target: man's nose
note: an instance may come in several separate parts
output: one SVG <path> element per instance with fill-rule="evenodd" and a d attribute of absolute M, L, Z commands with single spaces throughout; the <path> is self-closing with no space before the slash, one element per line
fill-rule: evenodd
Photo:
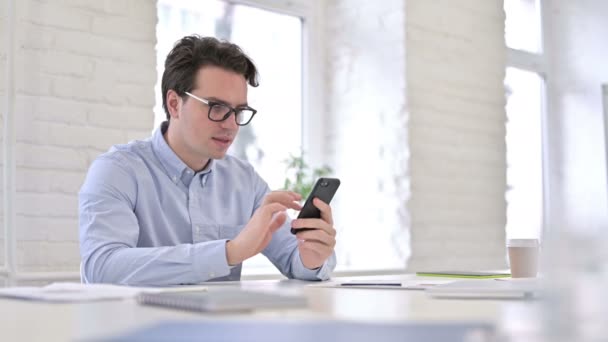
<path fill-rule="evenodd" d="M 233 130 L 238 128 L 238 126 L 236 123 L 236 114 L 233 112 L 228 118 L 220 122 L 222 128 L 227 129 L 231 129 Z"/>

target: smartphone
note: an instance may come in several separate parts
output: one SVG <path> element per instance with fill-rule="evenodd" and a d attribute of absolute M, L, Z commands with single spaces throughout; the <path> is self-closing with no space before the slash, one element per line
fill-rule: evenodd
<path fill-rule="evenodd" d="M 304 205 L 297 218 L 320 218 L 321 216 L 320 210 L 313 205 L 313 199 L 318 198 L 328 204 L 330 203 L 340 185 L 340 180 L 336 178 L 319 178 L 316 182 L 310 194 L 306 200 Z M 297 229 L 291 228 L 291 233 L 295 234 L 299 231 L 305 231 L 314 229 L 316 228 L 299 228 Z"/>

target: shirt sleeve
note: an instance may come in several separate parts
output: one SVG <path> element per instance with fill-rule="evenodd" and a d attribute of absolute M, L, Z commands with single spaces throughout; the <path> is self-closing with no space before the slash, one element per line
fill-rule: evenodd
<path fill-rule="evenodd" d="M 329 279 L 336 265 L 336 259 L 335 252 L 330 256 L 320 268 L 314 269 L 309 269 L 304 266 L 300 258 L 296 236 L 291 233 L 291 219 L 288 218 L 281 228 L 274 233 L 271 241 L 267 247 L 262 252 L 275 266 L 282 274 L 291 279 L 310 280 L 325 280 Z M 266 182 L 252 170 L 254 179 L 252 184 L 255 184 L 256 200 L 254 211 L 261 206 L 263 199 L 270 190 Z"/>
<path fill-rule="evenodd" d="M 108 157 L 101 157 L 94 162 L 79 193 L 79 235 L 81 252 L 83 279 L 91 283 L 109 283 L 131 285 L 165 285 L 199 283 L 210 279 L 228 275 L 230 271 L 226 257 L 225 240 L 218 240 L 199 243 L 160 247 L 137 247 L 140 228 L 135 213 L 135 206 L 137 202 L 137 180 L 135 174 L 126 167 L 124 162 Z"/>

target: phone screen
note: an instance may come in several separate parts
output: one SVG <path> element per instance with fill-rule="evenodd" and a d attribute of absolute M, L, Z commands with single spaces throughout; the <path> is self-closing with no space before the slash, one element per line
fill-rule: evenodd
<path fill-rule="evenodd" d="M 321 216 L 320 210 L 314 206 L 312 202 L 314 198 L 318 198 L 328 204 L 330 203 L 340 185 L 340 180 L 336 178 L 319 178 L 316 182 L 310 194 L 306 200 L 304 205 L 297 218 L 320 218 Z M 291 231 L 293 235 L 298 231 L 304 231 L 313 229 L 315 228 L 305 228 L 293 229 L 292 227 Z"/>

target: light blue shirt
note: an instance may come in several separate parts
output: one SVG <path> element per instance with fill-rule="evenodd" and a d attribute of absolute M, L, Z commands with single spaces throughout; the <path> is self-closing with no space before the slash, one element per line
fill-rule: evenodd
<path fill-rule="evenodd" d="M 144 285 L 190 284 L 213 280 L 240 280 L 241 265 L 229 267 L 226 257 L 226 242 L 236 236 L 243 228 L 270 190 L 268 186 L 248 163 L 231 156 L 211 161 L 203 171 L 193 172 L 169 147 L 163 136 L 166 126 L 165 122 L 149 139 L 115 146 L 95 160 L 91 166 L 79 194 L 79 235 L 83 277 L 87 282 Z M 335 253 L 319 269 L 311 270 L 304 267 L 299 256 L 296 237 L 290 233 L 290 219 L 274 234 L 272 240 L 262 253 L 287 277 L 308 280 L 327 280 L 336 264 Z"/>

